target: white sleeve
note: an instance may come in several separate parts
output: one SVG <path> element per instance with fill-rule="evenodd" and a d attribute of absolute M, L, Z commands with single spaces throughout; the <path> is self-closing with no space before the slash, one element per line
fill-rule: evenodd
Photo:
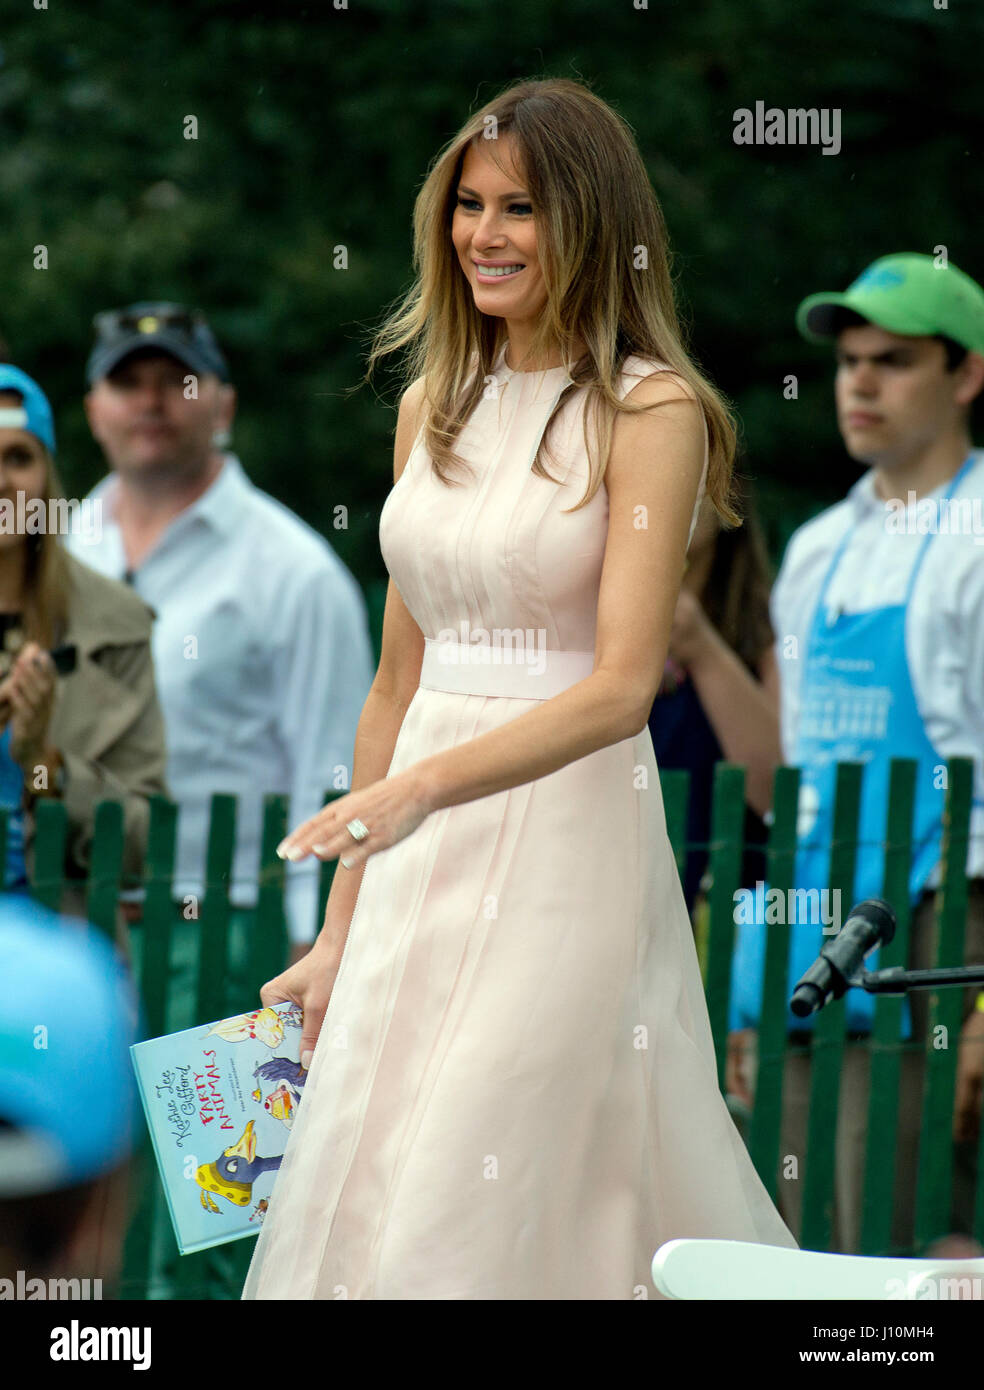
<path fill-rule="evenodd" d="M 287 612 L 281 610 L 280 619 L 287 627 L 286 657 L 278 674 L 278 722 L 290 769 L 289 831 L 321 810 L 327 790 L 347 790 L 351 783 L 355 734 L 372 679 L 372 653 L 365 603 L 354 581 L 328 567 L 306 581 Z M 289 935 L 293 942 L 312 942 L 322 924 L 316 919 L 321 862 L 311 857 L 298 864 L 286 864 L 286 910 Z"/>
<path fill-rule="evenodd" d="M 770 617 L 775 637 L 774 650 L 780 685 L 780 731 L 784 763 L 791 761 L 792 738 L 798 716 L 799 704 L 799 678 L 805 653 L 803 646 L 807 636 L 797 632 L 795 616 L 790 603 L 789 578 L 795 535 L 787 545 L 780 569 L 772 588 L 769 601 Z M 786 645 L 792 636 L 798 639 L 800 649 L 798 656 L 790 654 Z"/>
<path fill-rule="evenodd" d="M 916 702 L 930 741 L 944 762 L 952 756 L 970 757 L 973 762 L 973 796 L 978 804 L 972 806 L 967 865 L 968 877 L 984 877 L 984 554 L 975 548 L 968 559 L 951 551 L 934 557 L 939 562 L 918 585 L 919 607 L 906 626 L 906 640 L 912 644 L 910 666 Z M 935 866 L 928 885 L 936 888 L 940 881 L 940 865 Z M 944 545 L 945 536 L 934 539 L 934 547 Z"/>
<path fill-rule="evenodd" d="M 981 551 L 976 562 L 967 567 L 960 587 L 958 612 L 960 649 L 965 653 L 962 682 L 964 714 L 967 723 L 968 745 L 975 763 L 974 797 L 984 798 L 984 551 Z"/>
<path fill-rule="evenodd" d="M 984 877 L 984 553 L 972 567 L 964 593 L 961 609 L 966 655 L 963 689 L 968 724 L 969 744 L 967 752 L 974 764 L 973 795 L 976 804 L 972 804 L 966 872 L 970 878 Z"/>

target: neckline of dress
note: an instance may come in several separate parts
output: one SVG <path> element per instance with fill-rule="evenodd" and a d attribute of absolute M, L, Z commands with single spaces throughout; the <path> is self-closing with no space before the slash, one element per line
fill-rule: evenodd
<path fill-rule="evenodd" d="M 513 377 L 526 378 L 540 378 L 563 374 L 568 380 L 572 380 L 567 372 L 567 368 L 562 365 L 551 368 L 520 371 L 510 368 L 506 362 L 505 357 L 508 344 L 504 344 L 498 354 L 493 369 L 495 375 L 504 375 L 507 380 Z"/>

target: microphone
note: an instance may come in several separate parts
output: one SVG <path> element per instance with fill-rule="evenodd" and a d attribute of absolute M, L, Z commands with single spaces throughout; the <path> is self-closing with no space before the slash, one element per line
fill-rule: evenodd
<path fill-rule="evenodd" d="M 857 904 L 836 936 L 824 945 L 819 956 L 796 984 L 789 1006 L 796 1017 L 805 1017 L 820 1010 L 832 998 L 841 998 L 866 956 L 880 944 L 888 944 L 893 939 L 896 926 L 895 912 L 889 903 L 882 899 L 870 898 Z"/>

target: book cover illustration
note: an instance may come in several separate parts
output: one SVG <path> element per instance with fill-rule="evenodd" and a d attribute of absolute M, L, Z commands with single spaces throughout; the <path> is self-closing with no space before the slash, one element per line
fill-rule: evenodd
<path fill-rule="evenodd" d="M 284 1003 L 132 1045 L 131 1057 L 179 1249 L 183 1255 L 258 1233 L 308 1075 L 299 1062 L 302 1015 L 299 1005 Z"/>

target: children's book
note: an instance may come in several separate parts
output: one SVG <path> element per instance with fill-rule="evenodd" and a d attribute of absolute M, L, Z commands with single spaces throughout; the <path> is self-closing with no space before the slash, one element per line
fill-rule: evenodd
<path fill-rule="evenodd" d="M 180 1253 L 187 1254 L 258 1233 L 308 1075 L 299 1063 L 302 1011 L 297 1004 L 284 1003 L 132 1045 L 132 1060 Z"/>

